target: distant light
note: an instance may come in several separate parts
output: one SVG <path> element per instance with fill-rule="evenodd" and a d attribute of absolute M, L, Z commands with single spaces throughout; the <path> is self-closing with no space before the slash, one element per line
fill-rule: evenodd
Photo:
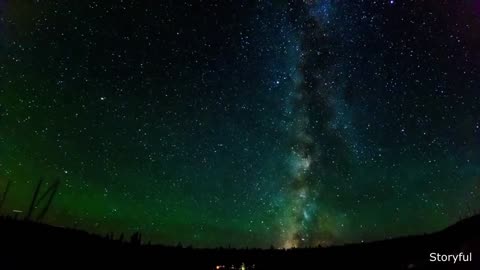
<path fill-rule="evenodd" d="M 395 3 L 394 0 L 390 0 L 390 4 L 394 5 L 393 4 Z"/>

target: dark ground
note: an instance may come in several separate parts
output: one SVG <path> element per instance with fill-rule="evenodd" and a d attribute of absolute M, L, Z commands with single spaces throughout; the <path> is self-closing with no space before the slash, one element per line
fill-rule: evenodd
<path fill-rule="evenodd" d="M 225 266 L 219 269 L 241 269 L 242 263 L 246 269 L 448 269 L 480 269 L 480 259 L 476 259 L 480 251 L 480 215 L 463 220 L 442 231 L 433 234 L 400 238 L 364 244 L 355 244 L 336 247 L 285 250 L 271 249 L 264 250 L 252 249 L 245 250 L 227 249 L 195 249 L 186 247 L 169 247 L 157 245 L 141 244 L 140 234 L 120 240 L 111 236 L 100 236 L 77 230 L 55 227 L 47 225 L 4 217 L 0 219 L 0 270 L 6 265 L 5 269 L 16 269 L 16 265 L 31 264 L 41 268 L 58 266 L 65 269 L 82 265 L 88 269 L 94 269 L 101 264 L 107 265 L 109 269 L 119 266 L 134 265 L 133 269 L 145 268 L 158 269 L 214 269 L 218 266 Z M 472 253 L 472 263 L 460 262 L 454 263 L 429 263 L 430 252 L 436 252 L 444 254 Z"/>

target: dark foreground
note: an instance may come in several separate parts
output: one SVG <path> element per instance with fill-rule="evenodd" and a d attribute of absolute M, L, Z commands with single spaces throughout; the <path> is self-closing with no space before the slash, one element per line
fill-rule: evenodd
<path fill-rule="evenodd" d="M 82 231 L 55 227 L 42 224 L 4 218 L 0 218 L 0 268 L 8 264 L 8 269 L 15 269 L 13 266 L 31 263 L 42 269 L 45 267 L 70 269 L 70 266 L 83 266 L 87 269 L 96 269 L 100 264 L 109 265 L 108 269 L 124 266 L 134 265 L 133 269 L 309 269 L 480 269 L 480 216 L 475 216 L 464 220 L 440 232 L 427 235 L 407 237 L 364 244 L 356 244 L 337 247 L 306 249 L 280 250 L 273 249 L 265 250 L 250 249 L 246 250 L 224 249 L 198 249 L 152 245 L 141 245 L 139 237 L 119 240 L 86 233 Z M 443 254 L 472 254 L 472 262 L 429 262 L 432 252 Z"/>

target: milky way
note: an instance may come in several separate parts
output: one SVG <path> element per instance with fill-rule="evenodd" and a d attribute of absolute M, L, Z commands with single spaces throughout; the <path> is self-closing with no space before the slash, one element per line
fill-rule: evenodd
<path fill-rule="evenodd" d="M 48 185 L 58 177 L 62 183 L 43 222 L 102 234 L 143 232 L 145 239 L 164 244 L 191 244 L 195 246 L 280 247 L 329 245 L 376 240 L 439 230 L 480 207 L 480 167 L 480 22 L 478 1 L 349 1 L 327 0 L 283 1 L 53 1 L 0 1 L 0 193 L 11 182 L 10 191 L 1 210 L 6 215 L 26 210 L 39 177 L 44 177 Z"/>
<path fill-rule="evenodd" d="M 337 127 L 339 123 L 336 118 L 336 107 L 344 93 L 342 87 L 337 85 L 333 87 L 328 84 L 335 80 L 335 65 L 340 61 L 332 48 L 335 39 L 329 35 L 333 32 L 328 29 L 333 10 L 332 1 L 324 1 L 308 2 L 298 7 L 291 15 L 299 25 L 299 39 L 301 54 L 298 65 L 299 78 L 296 87 L 296 94 L 293 99 L 294 107 L 295 121 L 292 128 L 293 132 L 292 160 L 291 209 L 291 225 L 290 234 L 285 243 L 285 247 L 300 246 L 312 246 L 330 244 L 336 241 L 335 228 L 326 226 L 325 219 L 336 219 L 324 210 L 329 208 L 328 201 L 322 199 L 322 178 L 339 172 L 335 160 L 348 151 L 344 141 Z M 344 159 L 339 163 L 348 166 Z M 335 156 L 330 155 L 335 152 Z"/>

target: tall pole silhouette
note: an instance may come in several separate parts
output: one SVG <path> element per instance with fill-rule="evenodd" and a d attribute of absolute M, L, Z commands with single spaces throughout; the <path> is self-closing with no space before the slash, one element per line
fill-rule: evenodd
<path fill-rule="evenodd" d="M 11 184 L 11 180 L 10 180 L 6 182 L 8 183 L 7 184 L 3 193 L 2 197 L 0 199 L 0 212 L 2 208 L 8 194 Z"/>
<path fill-rule="evenodd" d="M 32 214 L 35 207 L 35 206 L 39 192 L 44 180 L 45 179 L 41 178 L 40 179 L 35 189 L 31 203 L 29 209 L 25 218 L 27 220 L 29 220 Z"/>
<path fill-rule="evenodd" d="M 45 215 L 48 211 L 55 195 L 57 191 L 59 184 L 60 181 L 57 179 L 49 188 L 39 200 L 39 202 L 49 194 L 48 200 L 44 207 L 42 209 L 36 220 L 38 221 L 42 220 Z"/>
<path fill-rule="evenodd" d="M 25 217 L 26 220 L 29 220 L 32 215 L 33 211 L 33 210 L 35 207 L 35 203 L 37 200 L 38 194 L 43 183 L 43 178 L 40 178 L 33 194 L 32 202 L 30 204 L 30 208 L 29 206 L 27 214 Z"/>
<path fill-rule="evenodd" d="M 45 215 L 48 211 L 49 208 L 58 189 L 60 183 L 60 179 L 56 179 L 47 189 L 43 194 L 39 196 L 44 180 L 45 179 L 41 178 L 37 185 L 33 194 L 32 200 L 29 209 L 25 218 L 27 220 L 31 220 L 33 213 L 37 207 L 41 204 L 44 199 L 48 197 L 46 204 L 43 207 L 38 215 L 34 220 L 38 221 L 42 220 Z"/>

